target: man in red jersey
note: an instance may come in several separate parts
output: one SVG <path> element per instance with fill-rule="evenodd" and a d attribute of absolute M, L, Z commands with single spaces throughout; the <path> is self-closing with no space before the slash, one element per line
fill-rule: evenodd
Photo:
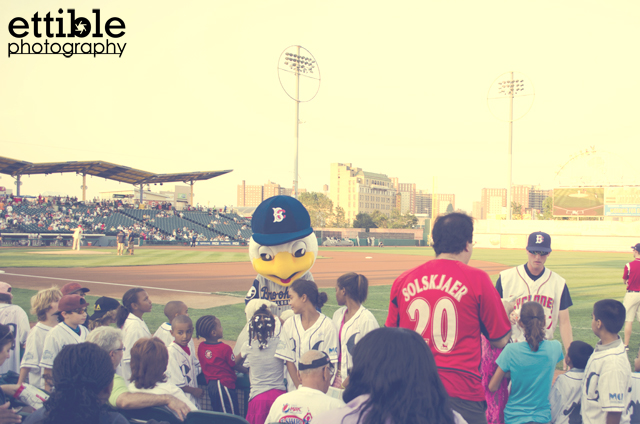
<path fill-rule="evenodd" d="M 640 242 L 633 247 L 632 245 L 634 260 L 624 266 L 623 281 L 627 287 L 627 293 L 626 293 L 623 301 L 626 311 L 625 327 L 624 334 L 625 340 L 624 340 L 627 351 L 632 331 L 634 316 L 638 315 L 638 319 L 640 320 L 640 313 L 639 309 L 640 303 Z"/>
<path fill-rule="evenodd" d="M 499 295 L 489 277 L 484 271 L 468 266 L 472 253 L 473 219 L 464 213 L 451 213 L 437 217 L 432 234 L 436 258 L 404 273 L 395 280 L 391 289 L 389 312 L 385 326 L 411 329 L 421 334 L 432 350 L 441 380 L 450 396 L 452 409 L 460 413 L 469 424 L 487 423 L 485 414 L 486 406 L 485 395 L 481 385 L 480 365 L 481 359 L 481 332 L 491 342 L 492 346 L 500 348 L 505 346 L 510 338 L 511 326 Z"/>

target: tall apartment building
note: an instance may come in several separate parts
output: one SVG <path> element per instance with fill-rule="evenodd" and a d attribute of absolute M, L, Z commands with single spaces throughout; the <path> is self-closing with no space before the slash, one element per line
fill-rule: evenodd
<path fill-rule="evenodd" d="M 487 219 L 488 214 L 489 215 L 501 214 L 505 212 L 507 192 L 505 188 L 483 188 L 481 197 L 482 217 L 481 219 Z"/>
<path fill-rule="evenodd" d="M 398 177 L 392 177 L 390 179 L 397 194 L 396 199 L 396 208 L 403 214 L 409 213 L 414 214 L 416 213 L 416 192 L 417 192 L 415 183 L 400 183 Z"/>
<path fill-rule="evenodd" d="M 437 217 L 438 215 L 446 213 L 449 204 L 451 204 L 455 211 L 455 194 L 436 194 L 435 202 L 432 201 L 432 194 L 422 190 L 418 190 L 416 193 L 416 213 L 421 214 L 426 214 L 430 217 Z M 432 214 L 432 209 L 433 203 L 435 203 L 435 214 Z"/>
<path fill-rule="evenodd" d="M 514 185 L 512 188 L 512 197 L 511 201 L 521 205 L 523 214 L 532 210 L 542 211 L 542 203 L 546 197 L 551 196 L 551 190 L 541 190 L 539 186 L 525 185 Z M 481 203 L 482 215 L 481 219 L 487 219 L 487 215 L 501 214 L 505 213 L 506 203 L 506 189 L 490 188 L 483 188 Z"/>
<path fill-rule="evenodd" d="M 472 206 L 472 217 L 475 219 L 482 219 L 482 202 L 478 201 L 473 201 Z"/>
<path fill-rule="evenodd" d="M 358 213 L 371 213 L 376 210 L 388 216 L 396 203 L 396 192 L 390 178 L 383 174 L 367 172 L 360 168 L 355 167 L 351 164 L 333 163 L 330 170 L 330 185 L 329 196 L 333 203 L 334 208 L 339 206 L 344 209 L 346 218 L 351 224 Z"/>
<path fill-rule="evenodd" d="M 529 208 L 538 211 L 539 213 L 543 212 L 543 203 L 546 198 L 552 196 L 552 190 L 543 190 L 538 186 L 532 186 L 529 195 Z"/>
<path fill-rule="evenodd" d="M 257 185 L 247 185 L 243 179 L 242 183 L 237 186 L 237 206 L 240 207 L 246 206 L 247 207 L 257 207 L 263 200 L 279 195 L 292 196 L 293 189 L 280 186 L 279 184 L 269 181 L 265 184 L 261 186 Z M 299 193 L 304 193 L 307 189 L 299 189 Z"/>

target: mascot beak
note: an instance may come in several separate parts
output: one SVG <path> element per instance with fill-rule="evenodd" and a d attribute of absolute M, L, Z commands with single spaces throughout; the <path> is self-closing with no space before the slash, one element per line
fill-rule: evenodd
<path fill-rule="evenodd" d="M 315 260 L 314 253 L 307 251 L 302 257 L 296 257 L 289 252 L 282 251 L 276 254 L 272 260 L 266 261 L 259 257 L 254 259 L 252 264 L 257 272 L 275 283 L 286 287 L 290 286 L 292 282 L 303 276 L 312 266 Z"/>

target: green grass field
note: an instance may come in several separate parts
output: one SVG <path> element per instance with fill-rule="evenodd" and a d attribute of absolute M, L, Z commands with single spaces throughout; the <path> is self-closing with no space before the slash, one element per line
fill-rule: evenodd
<path fill-rule="evenodd" d="M 593 303 L 603 298 L 613 298 L 622 301 L 626 290 L 622 282 L 623 266 L 631 260 L 631 255 L 623 253 L 571 252 L 553 252 L 547 261 L 547 266 L 565 278 L 569 287 L 573 302 L 570 311 L 574 340 L 582 340 L 593 345 L 598 341 L 591 330 L 591 314 Z M 138 265 L 170 263 L 221 262 L 247 260 L 247 253 L 243 249 L 233 253 L 218 253 L 214 250 L 202 252 L 190 251 L 186 249 L 164 250 L 140 249 L 133 258 L 123 257 L 122 265 Z M 16 266 L 38 266 L 42 267 L 57 266 L 108 266 L 100 257 L 83 256 L 79 257 L 64 257 L 65 261 L 57 262 L 47 255 L 34 255 L 25 249 L 13 250 L 3 249 L 0 253 L 0 262 L 3 267 Z M 194 321 L 202 315 L 213 314 L 221 319 L 224 329 L 224 339 L 235 340 L 245 323 L 244 304 L 239 304 L 206 309 L 190 309 L 190 314 Z M 521 264 L 527 259 L 524 250 L 474 249 L 473 259 L 499 263 L 509 266 Z M 365 306 L 373 312 L 382 326 L 387 314 L 390 286 L 376 286 L 371 288 Z M 153 333 L 165 319 L 162 313 L 163 305 L 154 305 L 153 311 L 143 317 Z M 434 256 L 431 248 L 385 248 L 383 253 Z M 28 311 L 30 297 L 36 292 L 15 287 L 14 292 L 14 302 Z M 640 343 L 640 324 L 635 322 L 629 354 L 630 361 L 635 357 Z M 323 289 L 329 296 L 329 301 L 322 310 L 330 318 L 337 308 L 333 289 Z M 370 252 L 380 252 L 379 248 L 345 248 L 340 250 Z M 329 257 L 336 248 L 321 249 L 322 256 Z M 244 297 L 245 291 L 229 293 Z M 88 296 L 88 301 L 93 303 L 97 297 Z M 559 331 L 556 329 L 556 339 L 560 340 Z M 129 259 L 137 262 L 124 262 Z"/>

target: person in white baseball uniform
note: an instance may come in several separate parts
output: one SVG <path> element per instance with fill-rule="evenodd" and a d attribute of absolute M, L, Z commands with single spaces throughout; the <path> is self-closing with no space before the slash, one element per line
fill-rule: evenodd
<path fill-rule="evenodd" d="M 327 293 L 319 292 L 315 282 L 301 279 L 295 281 L 290 287 L 289 293 L 290 299 L 290 305 L 295 315 L 283 324 L 275 357 L 286 361 L 287 372 L 287 391 L 296 390 L 300 383 L 298 376 L 298 364 L 302 355 L 311 349 L 325 352 L 333 364 L 337 362 L 338 341 L 337 332 L 331 320 L 323 314 L 317 311 L 326 303 L 328 298 Z"/>
<path fill-rule="evenodd" d="M 379 324 L 373 314 L 361 304 L 366 300 L 368 293 L 368 279 L 363 275 L 351 272 L 338 277 L 336 288 L 336 300 L 340 308 L 333 314 L 333 322 L 338 332 L 338 351 L 337 374 L 333 383 L 333 387 L 344 388 L 348 375 L 349 370 L 353 367 L 352 353 L 356 343 L 370 331 L 379 328 Z"/>
<path fill-rule="evenodd" d="M 128 382 L 131 375 L 131 350 L 136 341 L 142 338 L 151 337 L 151 334 L 146 324 L 142 319 L 143 314 L 151 311 L 152 304 L 145 290 L 141 288 L 133 288 L 125 292 L 121 306 L 117 308 L 116 319 L 116 326 L 122 329 L 124 334 L 123 341 L 125 350 L 123 356 L 121 366 L 122 377 Z"/>
<path fill-rule="evenodd" d="M 626 312 L 622 303 L 612 299 L 604 299 L 595 303 L 593 308 L 592 329 L 594 333 L 600 340 L 597 344 L 585 368 L 581 392 L 581 399 L 582 419 L 584 424 L 618 424 L 625 409 L 629 403 L 631 392 L 631 371 L 626 349 L 618 334 L 624 325 Z"/>
<path fill-rule="evenodd" d="M 549 400 L 551 408 L 551 424 L 572 424 L 581 421 L 581 408 L 580 404 L 582 383 L 584 378 L 584 369 L 594 349 L 588 344 L 582 341 L 573 341 L 567 352 L 568 357 L 566 361 L 567 365 L 570 369 L 566 373 L 559 375 L 553 385 L 549 396 Z"/>
<path fill-rule="evenodd" d="M 640 321 L 640 242 L 632 247 L 634 260 L 626 264 L 624 268 L 623 278 L 623 282 L 626 286 L 626 292 L 623 303 L 627 312 L 625 322 L 624 339 L 624 343 L 628 350 L 629 343 L 632 331 L 633 322 L 636 315 Z"/>
<path fill-rule="evenodd" d="M 13 295 L 11 292 L 12 286 L 4 282 L 0 282 L 0 323 L 8 326 L 12 329 L 15 339 L 15 344 L 10 351 L 10 356 L 0 367 L 0 375 L 10 371 L 20 373 L 20 347 L 24 348 L 26 343 L 28 334 L 30 330 L 30 326 L 27 314 L 20 306 L 12 304 Z"/>
<path fill-rule="evenodd" d="M 65 345 L 84 343 L 88 334 L 88 330 L 82 324 L 86 319 L 88 305 L 85 299 L 76 294 L 63 296 L 58 303 L 58 318 L 59 324 L 49 331 L 45 339 L 42 357 L 40 363 L 45 390 L 51 392 L 53 383 L 52 372 L 53 364 L 56 356 Z"/>
<path fill-rule="evenodd" d="M 168 346 L 169 359 L 167 371 L 167 376 L 168 382 L 174 384 L 185 392 L 186 396 L 197 406 L 200 407 L 200 399 L 204 394 L 203 389 L 198 388 L 197 377 L 201 370 L 200 364 L 195 349 L 190 348 L 190 344 L 194 330 L 192 320 L 186 315 L 177 315 L 173 320 L 171 324 L 171 333 L 175 340 Z"/>
<path fill-rule="evenodd" d="M 320 413 L 340 408 L 345 405 L 343 401 L 331 397 L 326 394 L 330 385 L 334 371 L 334 367 L 330 358 L 325 352 L 311 350 L 303 354 L 298 363 L 299 370 L 297 374 L 301 383 L 297 390 L 279 396 L 274 402 L 264 423 L 309 423 Z"/>
<path fill-rule="evenodd" d="M 512 323 L 512 332 L 511 341 L 516 342 L 525 341 L 523 332 L 517 324 L 521 307 L 526 301 L 536 301 L 543 306 L 547 321 L 546 340 L 553 340 L 556 326 L 559 325 L 562 342 L 566 351 L 573 340 L 572 330 L 568 308 L 573 305 L 565 279 L 544 266 L 552 251 L 551 246 L 551 237 L 545 232 L 534 232 L 529 235 L 526 249 L 528 257 L 527 263 L 501 272 L 496 284 L 496 288 L 502 299 L 515 298 L 514 310 L 510 313 L 510 319 Z"/>
<path fill-rule="evenodd" d="M 83 229 L 81 225 L 78 225 L 73 234 L 73 243 L 72 250 L 80 250 L 80 244 L 83 232 Z"/>
<path fill-rule="evenodd" d="M 18 386 L 25 382 L 44 390 L 44 382 L 41 375 L 40 362 L 43 352 L 45 339 L 50 330 L 54 328 L 58 323 L 58 303 L 62 296 L 62 292 L 55 286 L 48 289 L 41 290 L 31 298 L 31 313 L 37 316 L 38 322 L 29 332 L 27 338 L 25 351 L 22 359 Z"/>

